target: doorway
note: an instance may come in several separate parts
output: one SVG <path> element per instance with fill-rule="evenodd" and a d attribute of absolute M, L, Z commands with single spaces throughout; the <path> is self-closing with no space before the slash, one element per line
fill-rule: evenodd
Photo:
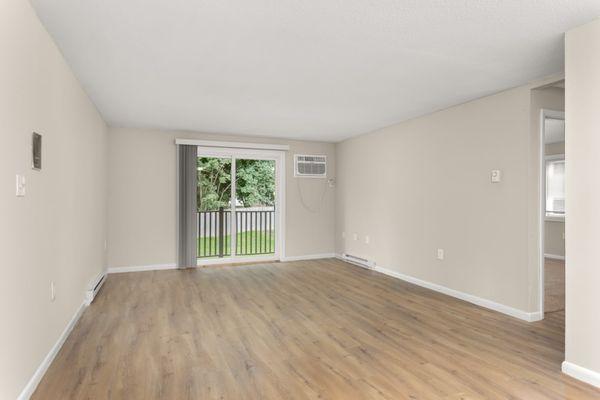
<path fill-rule="evenodd" d="M 541 117 L 542 159 L 541 172 L 542 192 L 541 190 L 542 227 L 541 234 L 542 264 L 541 269 L 540 290 L 543 315 L 565 311 L 565 222 L 566 218 L 565 207 L 565 172 L 566 168 L 565 151 L 565 112 L 549 110 L 542 110 Z"/>
<path fill-rule="evenodd" d="M 197 160 L 198 177 L 197 198 L 197 265 L 280 260 L 283 246 L 283 196 L 284 178 L 282 153 L 275 151 L 227 148 L 198 147 Z"/>

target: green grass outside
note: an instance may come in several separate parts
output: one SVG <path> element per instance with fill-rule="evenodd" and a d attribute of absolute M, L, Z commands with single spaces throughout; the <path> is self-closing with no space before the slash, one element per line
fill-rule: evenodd
<path fill-rule="evenodd" d="M 250 255 L 258 253 L 269 253 L 274 253 L 275 249 L 275 231 L 267 232 L 255 231 L 237 232 L 237 249 L 236 254 L 242 254 Z M 217 237 L 213 236 L 211 237 L 202 237 L 198 238 L 198 249 L 197 253 L 199 258 L 217 257 L 219 250 Z M 224 253 L 227 253 L 231 245 L 231 235 L 224 235 Z"/>

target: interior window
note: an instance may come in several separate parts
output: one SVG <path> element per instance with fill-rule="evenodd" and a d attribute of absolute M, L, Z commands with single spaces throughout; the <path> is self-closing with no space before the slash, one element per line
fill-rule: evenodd
<path fill-rule="evenodd" d="M 546 161 L 546 216 L 565 216 L 565 162 L 564 157 L 556 159 L 551 159 Z"/>

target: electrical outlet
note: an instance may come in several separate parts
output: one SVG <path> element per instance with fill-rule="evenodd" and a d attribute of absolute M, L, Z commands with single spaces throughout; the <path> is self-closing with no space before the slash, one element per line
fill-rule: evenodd
<path fill-rule="evenodd" d="M 356 241 L 358 240 L 358 235 L 357 233 L 353 233 L 353 240 Z"/>
<path fill-rule="evenodd" d="M 365 244 L 369 244 L 370 242 L 370 238 L 367 234 L 367 236 L 365 236 Z"/>
<path fill-rule="evenodd" d="M 345 231 L 342 231 L 341 235 L 344 240 L 346 238 L 346 234 Z"/>
<path fill-rule="evenodd" d="M 444 250 L 442 249 L 437 249 L 437 259 L 439 260 L 443 260 L 444 258 Z"/>
<path fill-rule="evenodd" d="M 50 284 L 50 300 L 53 301 L 54 301 L 56 297 L 56 294 L 55 285 L 53 281 Z"/>

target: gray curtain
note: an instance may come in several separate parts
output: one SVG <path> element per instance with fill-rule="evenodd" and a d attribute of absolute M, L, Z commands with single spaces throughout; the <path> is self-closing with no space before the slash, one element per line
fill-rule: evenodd
<path fill-rule="evenodd" d="M 197 146 L 191 145 L 178 145 L 178 253 L 178 267 L 181 268 L 196 266 L 197 262 L 197 200 Z"/>

